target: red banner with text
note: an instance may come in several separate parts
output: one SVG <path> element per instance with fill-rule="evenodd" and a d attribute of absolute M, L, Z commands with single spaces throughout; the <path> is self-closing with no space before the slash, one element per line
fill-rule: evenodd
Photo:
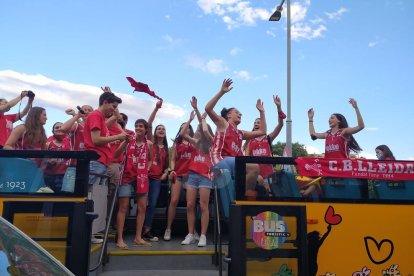
<path fill-rule="evenodd" d="M 300 176 L 322 177 L 359 178 L 381 180 L 414 180 L 414 161 L 385 161 L 377 160 L 355 159 L 335 159 L 313 158 L 297 158 L 296 162 L 298 166 L 298 172 Z"/>

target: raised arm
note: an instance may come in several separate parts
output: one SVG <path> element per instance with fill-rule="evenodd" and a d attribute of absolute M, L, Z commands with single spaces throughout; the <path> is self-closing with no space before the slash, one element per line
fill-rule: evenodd
<path fill-rule="evenodd" d="M 61 125 L 60 130 L 61 130 L 65 132 L 74 131 L 74 129 L 76 125 L 75 123 L 81 118 L 81 116 L 80 112 L 76 113 L 73 109 L 67 109 L 65 112 L 70 115 L 72 115 L 72 118 L 68 120 Z"/>
<path fill-rule="evenodd" d="M 202 116 L 201 121 L 202 126 L 202 130 L 206 138 L 211 142 L 213 142 L 214 138 L 210 132 L 208 126 L 207 122 L 206 121 L 206 116 L 205 112 Z"/>
<path fill-rule="evenodd" d="M 34 97 L 30 97 L 29 96 L 28 101 L 25 107 L 22 111 L 18 113 L 18 118 L 22 118 L 27 115 L 32 106 L 34 99 Z"/>
<path fill-rule="evenodd" d="M 233 82 L 231 79 L 225 79 L 223 82 L 221 87 L 217 94 L 208 102 L 205 108 L 205 110 L 207 114 L 211 119 L 213 121 L 217 128 L 217 130 L 222 130 L 226 128 L 228 124 L 226 120 L 219 115 L 213 110 L 220 98 L 226 93 L 233 89 L 231 86 Z"/>
<path fill-rule="evenodd" d="M 263 103 L 260 99 L 258 99 L 256 104 L 256 108 L 258 109 L 260 116 L 260 126 L 258 130 L 248 131 L 243 131 L 243 139 L 248 140 L 248 139 L 252 139 L 263 135 L 266 135 L 267 128 L 265 114 Z"/>
<path fill-rule="evenodd" d="M 315 131 L 313 122 L 314 112 L 313 108 L 311 108 L 308 110 L 309 128 L 309 132 L 312 140 L 321 139 L 325 139 L 326 137 L 326 133 L 316 133 Z"/>
<path fill-rule="evenodd" d="M 196 145 L 199 140 L 200 139 L 195 139 L 195 138 L 188 135 L 187 132 L 189 126 L 195 117 L 195 111 L 192 111 L 188 120 L 182 127 L 180 132 L 180 136 L 182 137 L 191 143 L 191 144 Z"/>
<path fill-rule="evenodd" d="M 275 104 L 277 108 L 278 114 L 278 123 L 274 130 L 268 135 L 270 139 L 271 142 L 278 136 L 280 132 L 283 127 L 284 123 L 283 118 L 284 120 L 284 114 L 281 107 L 281 102 L 280 98 L 276 95 L 277 96 L 273 96 L 273 99 Z"/>
<path fill-rule="evenodd" d="M 191 105 L 197 116 L 199 122 L 201 122 L 202 116 L 199 111 L 197 104 L 197 98 L 194 96 L 193 96 L 190 102 Z"/>
<path fill-rule="evenodd" d="M 365 125 L 358 107 L 356 100 L 350 97 L 349 102 L 355 110 L 357 118 L 358 125 L 354 127 L 349 127 L 344 129 L 342 133 L 342 135 L 351 135 L 356 133 L 364 129 Z"/>
<path fill-rule="evenodd" d="M 19 102 L 23 99 L 23 97 L 27 96 L 28 92 L 29 91 L 22 91 L 20 95 L 9 101 L 5 104 L 4 105 L 0 105 L 0 112 L 6 112 L 10 110 L 13 107 Z M 31 102 L 29 98 L 29 100 L 30 104 L 33 100 Z M 20 118 L 24 116 L 24 115 L 20 117 Z"/>
<path fill-rule="evenodd" d="M 147 139 L 151 141 L 152 141 L 153 137 L 152 129 L 152 125 L 154 121 L 156 115 L 158 111 L 161 107 L 163 102 L 164 101 L 160 100 L 156 103 L 156 105 L 154 109 L 150 115 L 148 120 L 148 124 Z"/>

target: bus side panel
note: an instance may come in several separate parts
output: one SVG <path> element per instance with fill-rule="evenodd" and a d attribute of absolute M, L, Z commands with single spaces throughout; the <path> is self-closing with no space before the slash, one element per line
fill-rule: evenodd
<path fill-rule="evenodd" d="M 360 204 L 352 203 L 348 204 L 326 203 L 306 203 L 308 224 L 308 243 L 313 241 L 310 234 L 313 230 L 319 232 L 319 249 L 317 254 L 318 275 L 328 275 L 333 272 L 337 275 L 351 275 L 355 273 L 371 270 L 371 275 L 383 275 L 396 269 L 403 275 L 414 274 L 414 264 L 411 259 L 414 246 L 414 215 L 414 205 L 368 204 Z M 328 232 L 326 239 L 321 240 L 322 236 Z M 327 232 L 329 223 L 331 223 L 331 231 Z M 332 205 L 331 211 L 327 210 Z"/>

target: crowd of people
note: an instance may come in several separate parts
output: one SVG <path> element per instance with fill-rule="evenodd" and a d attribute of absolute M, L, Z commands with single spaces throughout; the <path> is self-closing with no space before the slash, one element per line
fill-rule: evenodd
<path fill-rule="evenodd" d="M 160 192 L 162 181 L 170 181 L 170 197 L 166 227 L 163 238 L 167 241 L 171 240 L 173 223 L 182 188 L 185 187 L 186 191 L 188 233 L 181 244 L 186 245 L 198 242 L 198 247 L 206 246 L 207 242 L 206 234 L 208 229 L 210 192 L 213 187 L 213 168 L 227 169 L 234 178 L 235 168 L 235 157 L 243 155 L 262 156 L 272 156 L 272 143 L 281 131 L 286 117 L 282 110 L 281 99 L 277 96 L 272 96 L 279 122 L 268 135 L 264 105 L 259 98 L 255 104 L 260 117 L 254 121 L 252 130 L 241 130 L 237 128 L 241 122 L 242 114 L 236 107 L 224 108 L 219 112 L 214 110 L 220 99 L 233 88 L 231 79 L 225 79 L 217 93 L 207 103 L 204 109 L 200 111 L 196 97 L 191 97 L 190 102 L 193 109 L 187 122 L 182 124 L 175 137 L 170 152 L 166 131 L 166 126 L 162 124 L 152 127 L 157 113 L 162 107 L 162 100 L 158 101 L 148 119 L 140 118 L 135 121 L 133 130 L 126 129 L 128 115 L 119 112 L 118 105 L 122 103 L 122 99 L 115 95 L 109 87 L 104 87 L 96 109 L 89 105 L 84 105 L 76 110 L 67 108 L 66 113 L 71 116 L 66 122 L 57 122 L 53 125 L 52 136 L 47 139 L 44 127 L 47 119 L 46 110 L 41 107 L 32 107 L 35 96 L 32 91 L 22 91 L 21 95 L 9 101 L 0 98 L 0 148 L 5 150 L 30 149 L 59 151 L 70 150 L 91 150 L 99 153 L 99 159 L 90 162 L 89 197 L 96 202 L 101 201 L 97 190 L 101 188 L 102 175 L 109 175 L 111 183 L 118 185 L 118 211 L 116 217 L 117 238 L 116 246 L 121 249 L 129 249 L 123 237 L 125 221 L 131 198 L 135 198 L 137 203 L 136 233 L 132 246 L 151 246 L 151 242 L 156 242 L 160 239 L 154 235 L 152 228 L 154 213 Z M 356 113 L 357 126 L 350 127 L 343 115 L 334 112 L 329 119 L 329 129 L 324 132 L 316 132 L 313 125 L 314 111 L 311 107 L 308 112 L 309 124 L 309 132 L 312 139 L 325 139 L 325 158 L 350 158 L 350 151 L 359 152 L 361 149 L 353 136 L 364 128 L 364 123 L 356 101 L 352 97 L 349 101 Z M 246 164 L 246 198 L 255 197 L 260 189 L 270 192 L 268 177 L 274 172 L 271 164 Z M 57 159 L 48 159 L 44 165 L 45 183 L 49 192 L 59 192 L 62 188 L 62 180 L 67 169 L 75 165 L 73 160 Z M 396 160 L 387 145 L 380 145 L 374 150 L 379 160 Z M 196 218 L 196 204 L 198 194 L 201 213 L 201 227 L 200 236 L 195 232 Z M 30 98 L 22 111 L 16 114 L 5 114 L 25 97 Z M 215 133 L 206 121 L 207 115 L 215 126 Z M 24 122 L 13 128 L 13 124 L 26 116 Z M 191 124 L 196 117 L 198 122 L 195 131 Z M 92 242 L 102 242 L 93 236 Z"/>

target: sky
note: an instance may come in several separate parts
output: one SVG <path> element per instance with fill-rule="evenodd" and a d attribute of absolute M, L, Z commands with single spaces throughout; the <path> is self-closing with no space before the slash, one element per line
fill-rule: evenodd
<path fill-rule="evenodd" d="M 260 0 L 126 0 L 122 1 L 82 0 L 63 1 L 1 0 L 0 5 L 0 98 L 12 99 L 28 88 L 36 93 L 34 105 L 47 108 L 48 121 L 45 127 L 49 136 L 54 122 L 69 120 L 64 109 L 86 104 L 97 107 L 102 86 L 109 86 L 124 101 L 118 108 L 129 116 L 128 128 L 132 130 L 134 121 L 139 118 L 147 119 L 155 105 L 155 100 L 145 93 L 135 93 L 125 77 L 130 76 L 137 81 L 147 83 L 164 101 L 154 123 L 166 125 L 168 138 L 174 138 L 182 122 L 186 122 L 191 111 L 190 98 L 196 95 L 201 110 L 218 91 L 224 78 L 232 78 L 234 82 L 232 90 L 221 98 L 215 109 L 218 114 L 223 107 L 236 107 L 243 115 L 239 129 L 250 130 L 259 114 L 255 106 L 258 97 L 264 102 L 269 132 L 277 125 L 277 114 L 272 95 L 279 95 L 286 114 L 287 82 L 287 38 L 286 1 L 280 22 L 267 21 L 280 1 Z M 350 126 L 357 126 L 355 111 L 348 102 L 350 96 L 356 99 L 365 123 L 365 129 L 354 135 L 363 150 L 360 156 L 375 159 L 375 147 L 383 143 L 390 147 L 398 160 L 414 160 L 414 129 L 409 122 L 414 115 L 413 106 L 412 79 L 414 75 L 414 31 L 414 0 L 319 1 L 309 0 L 291 1 L 291 95 L 292 141 L 305 145 L 310 153 L 324 152 L 324 140 L 312 141 L 309 136 L 307 110 L 312 107 L 315 111 L 314 124 L 317 132 L 327 131 L 329 115 L 339 112 L 346 117 Z M 275 141 L 286 142 L 286 126 Z M 18 104 L 11 112 L 19 110 Z M 25 98 L 20 109 L 27 103 Z"/>

